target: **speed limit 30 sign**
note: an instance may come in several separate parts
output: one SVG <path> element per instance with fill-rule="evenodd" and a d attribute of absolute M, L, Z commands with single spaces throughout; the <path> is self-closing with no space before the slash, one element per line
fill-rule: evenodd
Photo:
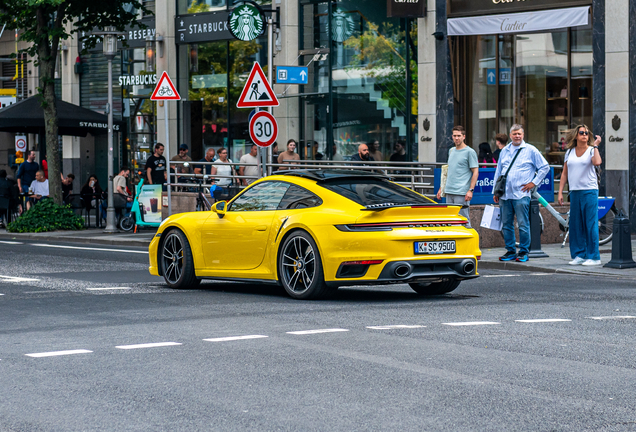
<path fill-rule="evenodd" d="M 249 131 L 252 141 L 257 145 L 261 147 L 268 147 L 276 141 L 278 132 L 278 128 L 276 120 L 273 115 L 266 111 L 260 111 L 253 115 L 249 124 Z"/>

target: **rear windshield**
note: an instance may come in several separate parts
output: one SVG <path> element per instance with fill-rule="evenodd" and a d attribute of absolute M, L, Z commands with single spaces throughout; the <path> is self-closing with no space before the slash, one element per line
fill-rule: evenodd
<path fill-rule="evenodd" d="M 364 179 L 355 178 L 351 179 L 344 178 L 330 181 L 318 184 L 353 201 L 364 206 L 376 204 L 420 204 L 429 205 L 434 203 L 422 196 L 410 190 L 388 181 L 376 178 Z"/>

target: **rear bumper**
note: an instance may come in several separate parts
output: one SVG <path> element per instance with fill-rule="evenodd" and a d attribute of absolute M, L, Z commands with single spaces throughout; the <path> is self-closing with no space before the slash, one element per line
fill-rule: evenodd
<path fill-rule="evenodd" d="M 444 280 L 463 280 L 475 278 L 479 276 L 477 272 L 477 260 L 474 258 L 457 258 L 453 259 L 402 260 L 389 262 L 385 264 L 377 278 L 373 279 L 366 277 L 362 277 L 358 279 L 335 280 L 326 282 L 329 286 L 364 285 L 429 282 L 440 282 Z"/>

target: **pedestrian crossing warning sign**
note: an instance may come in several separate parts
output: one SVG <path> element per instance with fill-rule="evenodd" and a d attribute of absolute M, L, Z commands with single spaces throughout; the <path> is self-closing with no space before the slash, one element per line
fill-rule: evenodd
<path fill-rule="evenodd" d="M 279 102 L 266 77 L 259 63 L 255 62 L 251 72 L 237 103 L 237 108 L 269 107 L 279 106 Z"/>
<path fill-rule="evenodd" d="M 164 71 L 160 78 L 154 91 L 151 96 L 151 100 L 181 100 L 180 96 L 166 71 Z"/>

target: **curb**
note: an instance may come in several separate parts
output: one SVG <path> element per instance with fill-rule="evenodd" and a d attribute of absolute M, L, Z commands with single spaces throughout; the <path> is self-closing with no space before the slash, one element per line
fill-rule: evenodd
<path fill-rule="evenodd" d="M 0 234 L 0 240 L 8 240 L 12 241 L 29 240 L 52 242 L 74 243 L 87 244 L 104 245 L 126 247 L 124 246 L 143 247 L 147 248 L 150 244 L 152 240 L 133 239 L 122 242 L 120 239 L 98 238 L 75 237 L 65 236 L 55 236 L 45 237 L 36 235 L 22 234 Z"/>

